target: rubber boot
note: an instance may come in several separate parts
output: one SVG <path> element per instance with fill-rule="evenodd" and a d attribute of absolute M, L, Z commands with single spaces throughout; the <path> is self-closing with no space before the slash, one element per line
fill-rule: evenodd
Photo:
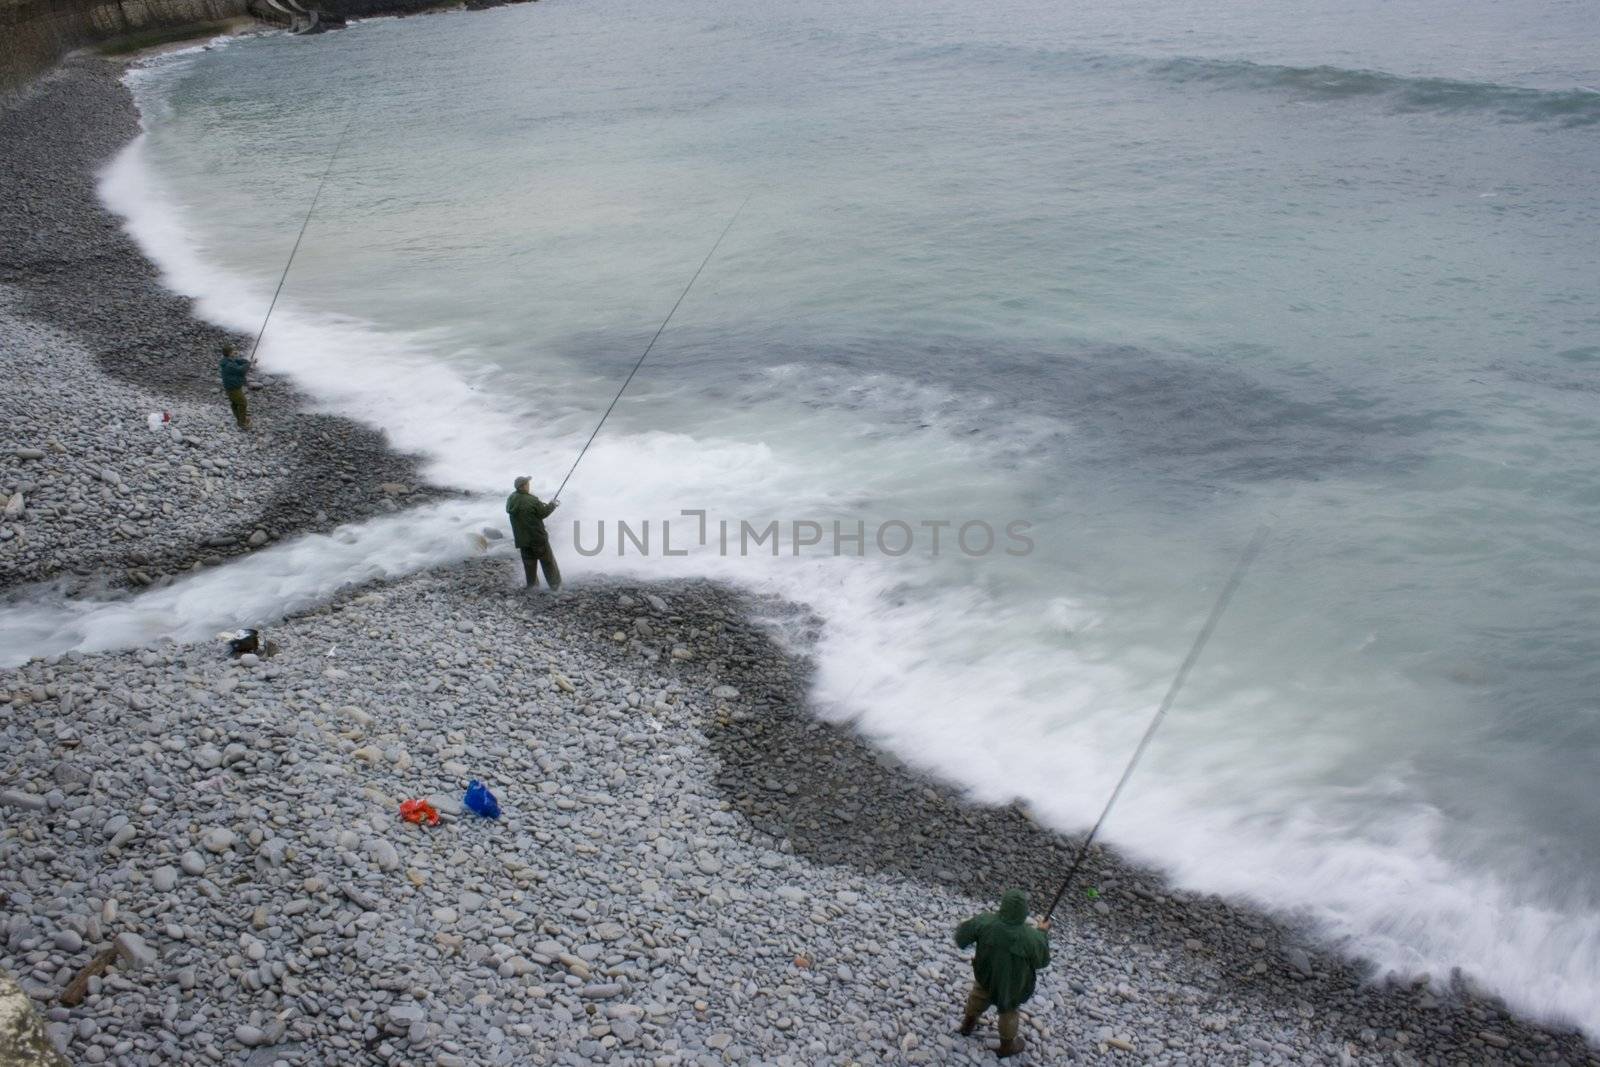
<path fill-rule="evenodd" d="M 1026 1046 L 1024 1039 L 1020 1037 L 1010 1040 L 1002 1040 L 997 1051 L 997 1058 L 1004 1059 L 1023 1052 Z"/>
<path fill-rule="evenodd" d="M 972 1036 L 978 1022 L 978 1016 L 970 1013 L 964 1015 L 960 1026 L 958 1032 L 962 1036 Z"/>

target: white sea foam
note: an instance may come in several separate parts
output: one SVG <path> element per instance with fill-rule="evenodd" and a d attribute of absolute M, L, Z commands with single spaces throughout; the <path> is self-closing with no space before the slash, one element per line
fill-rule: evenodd
<path fill-rule="evenodd" d="M 0 608 L 0 666 L 15 666 L 34 656 L 51 656 L 74 650 L 88 652 L 140 647 L 165 639 L 189 642 L 209 639 L 221 630 L 264 625 L 327 600 L 338 591 L 374 580 L 402 577 L 429 567 L 456 562 L 484 551 L 475 534 L 492 511 L 481 502 L 449 502 L 338 529 L 328 534 L 305 535 L 140 595 L 108 601 L 51 598 Z"/>

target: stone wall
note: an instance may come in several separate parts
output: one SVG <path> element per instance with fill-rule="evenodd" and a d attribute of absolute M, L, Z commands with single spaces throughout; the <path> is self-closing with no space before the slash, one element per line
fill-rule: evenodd
<path fill-rule="evenodd" d="M 17 87 L 50 67 L 62 55 L 75 48 L 126 35 L 183 26 L 221 22 L 247 15 L 247 0 L 0 0 L 0 91 Z"/>
<path fill-rule="evenodd" d="M 190 28 L 200 33 L 248 18 L 286 28 L 304 29 L 306 20 L 297 17 L 300 12 L 315 11 L 310 25 L 328 29 L 348 19 L 387 15 L 407 15 L 452 8 L 479 9 L 527 0 L 0 0 L 0 96 L 29 82 L 73 49 L 121 38 Z"/>

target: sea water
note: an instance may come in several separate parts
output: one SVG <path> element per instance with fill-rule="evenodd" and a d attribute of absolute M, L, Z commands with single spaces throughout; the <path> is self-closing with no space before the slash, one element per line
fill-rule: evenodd
<path fill-rule="evenodd" d="M 1263 3 L 745 3 L 551 0 L 479 13 L 367 22 L 315 39 L 268 35 L 168 58 L 133 76 L 147 131 L 107 172 L 102 191 L 177 289 L 198 296 L 201 314 L 247 333 L 256 328 L 341 129 L 350 127 L 262 348 L 262 363 L 426 457 L 429 476 L 475 496 L 230 564 L 258 616 L 290 609 L 367 575 L 376 557 L 393 573 L 468 553 L 464 529 L 503 522 L 499 502 L 518 473 L 552 496 L 598 418 L 725 224 L 738 218 L 572 478 L 552 527 L 571 584 L 604 574 L 716 577 L 809 604 L 825 625 L 791 638 L 816 661 L 816 707 L 987 802 L 1024 799 L 1045 822 L 1074 831 L 1092 822 L 1252 531 L 1268 523 L 1268 541 L 1106 830 L 1109 841 L 1187 887 L 1236 895 L 1314 922 L 1333 944 L 1401 973 L 1468 972 L 1522 1009 L 1600 1028 L 1600 665 L 1594 627 L 1600 599 L 1600 313 L 1600 29 L 1577 0 Z M 116 605 L 58 607 L 31 617 L 34 642 L 105 647 L 159 630 L 195 636 L 226 622 L 199 584 Z M 779 522 L 778 549 L 739 535 Z M 649 554 L 621 534 L 652 528 Z"/>

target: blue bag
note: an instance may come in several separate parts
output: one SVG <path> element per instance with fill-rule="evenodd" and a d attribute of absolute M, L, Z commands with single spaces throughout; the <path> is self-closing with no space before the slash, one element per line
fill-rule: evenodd
<path fill-rule="evenodd" d="M 469 782 L 464 798 L 464 806 L 480 816 L 491 819 L 498 819 L 500 815 L 500 807 L 497 800 L 490 790 L 481 782 L 475 779 Z"/>

